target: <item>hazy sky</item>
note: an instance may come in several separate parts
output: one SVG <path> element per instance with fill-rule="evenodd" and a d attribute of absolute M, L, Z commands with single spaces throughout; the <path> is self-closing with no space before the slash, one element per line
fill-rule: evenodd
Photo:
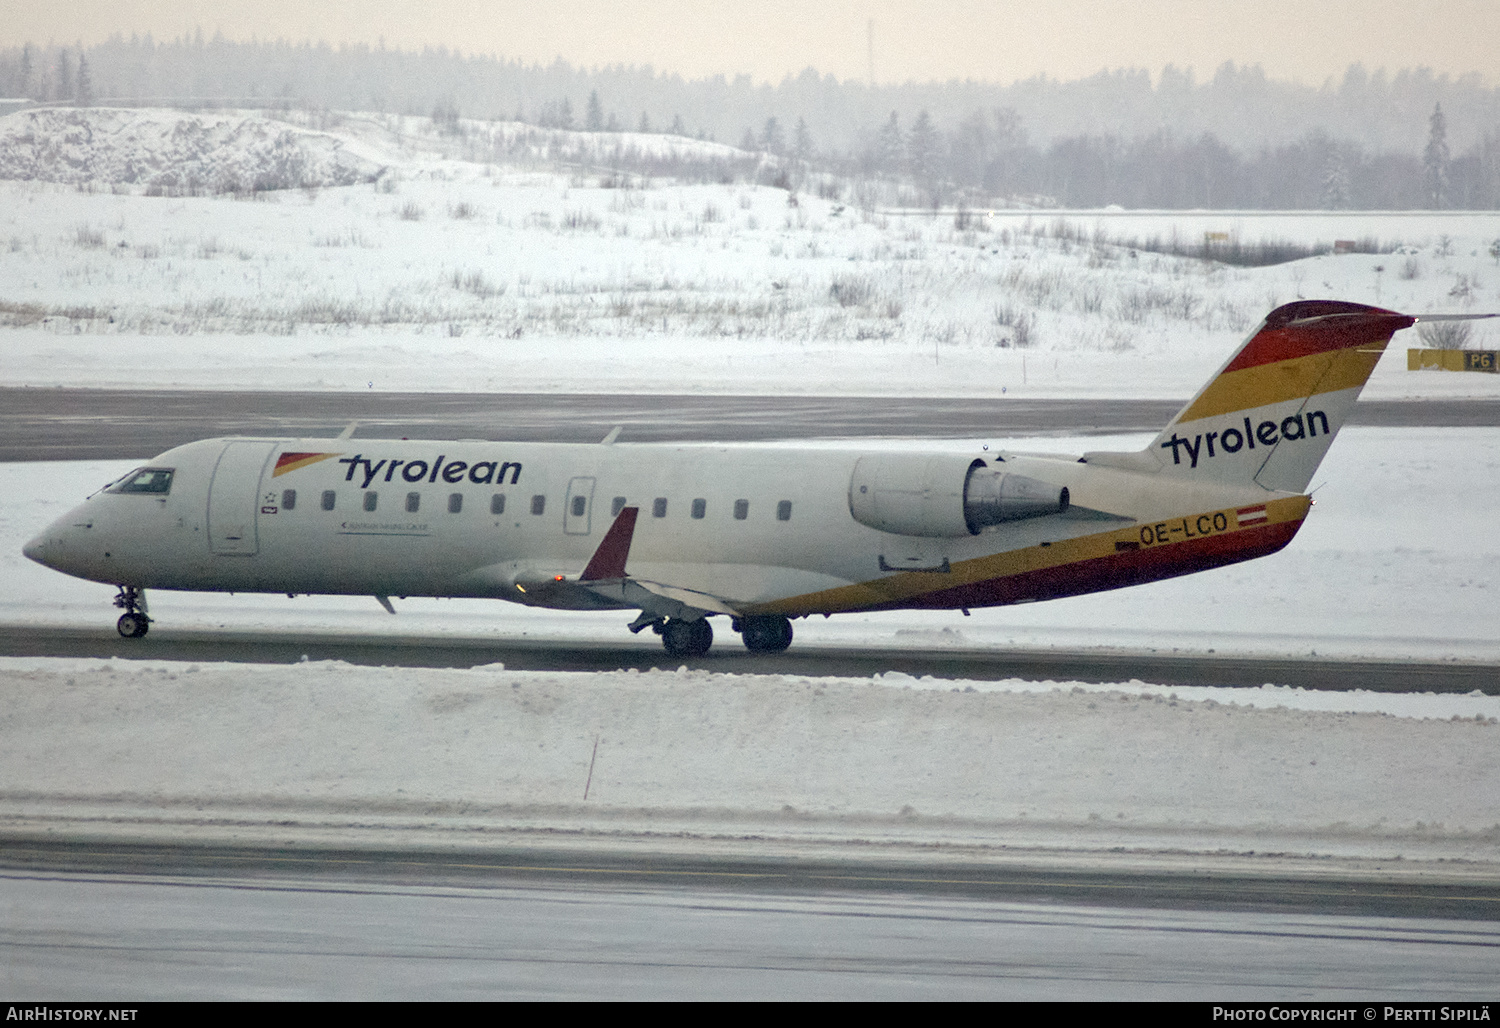
<path fill-rule="evenodd" d="M 1370 69 L 1425 66 L 1453 75 L 1477 71 L 1493 86 L 1500 76 L 1500 0 L 866 0 L 528 0 L 51 0 L 0 0 L 0 44 L 96 42 L 112 33 L 150 32 L 165 40 L 201 28 L 206 35 L 377 43 L 408 49 L 431 45 L 546 63 L 559 56 L 575 65 L 646 64 L 689 77 L 743 72 L 770 81 L 811 66 L 842 78 L 865 79 L 868 67 L 867 26 L 874 20 L 874 71 L 877 82 L 970 78 L 1006 83 L 1043 72 L 1067 80 L 1108 68 L 1143 67 L 1157 73 L 1166 63 L 1195 68 L 1201 81 L 1225 60 L 1262 65 L 1270 76 L 1318 84 L 1358 60 Z"/>

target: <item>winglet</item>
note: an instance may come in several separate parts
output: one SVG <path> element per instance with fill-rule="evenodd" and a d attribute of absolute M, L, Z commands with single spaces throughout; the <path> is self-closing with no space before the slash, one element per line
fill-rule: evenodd
<path fill-rule="evenodd" d="M 622 509 L 583 572 L 579 581 L 590 581 L 626 578 L 625 569 L 639 508 L 632 506 L 627 506 Z"/>

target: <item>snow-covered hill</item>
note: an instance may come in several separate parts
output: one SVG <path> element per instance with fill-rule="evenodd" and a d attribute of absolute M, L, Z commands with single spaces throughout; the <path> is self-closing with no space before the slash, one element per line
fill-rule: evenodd
<path fill-rule="evenodd" d="M 0 378 L 10 384 L 289 388 L 695 391 L 1024 396 L 1053 395 L 1189 396 L 1268 310 L 1293 299 L 1325 297 L 1375 303 L 1414 313 L 1500 309 L 1496 258 L 1500 212 L 943 212 L 882 208 L 867 182 L 823 176 L 784 179 L 759 156 L 717 143 L 655 133 L 565 131 L 505 122 L 332 112 L 202 112 L 43 108 L 0 117 Z M 1326 251 L 1281 265 L 1252 268 L 1153 251 L 1149 243 L 1210 237 Z M 1495 376 L 1409 375 L 1394 353 L 1371 383 L 1376 395 L 1494 395 Z M 1337 240 L 1379 240 L 1378 252 L 1328 253 Z M 120 334 L 154 337 L 121 363 Z M 1471 346 L 1500 343 L 1495 324 L 1477 324 Z M 255 185 L 315 186 L 270 191 L 243 202 Z M 1411 330 L 1392 349 L 1419 344 Z"/>
<path fill-rule="evenodd" d="M 168 109 L 64 108 L 32 108 L 0 118 L 0 179 L 32 180 L 95 187 L 129 185 L 167 194 L 240 193 L 305 186 L 338 186 L 374 180 L 384 165 L 370 148 L 354 140 L 277 121 L 258 114 L 232 111 L 185 112 Z"/>

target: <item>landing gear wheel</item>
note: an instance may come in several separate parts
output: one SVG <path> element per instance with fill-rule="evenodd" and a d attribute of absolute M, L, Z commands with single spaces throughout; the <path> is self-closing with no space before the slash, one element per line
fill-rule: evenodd
<path fill-rule="evenodd" d="M 757 653 L 778 653 L 787 649 L 793 639 L 793 629 L 789 620 L 785 617 L 777 615 L 752 615 L 741 618 L 741 627 L 742 639 L 747 649 Z"/>
<path fill-rule="evenodd" d="M 125 613 L 117 620 L 117 629 L 120 635 L 125 638 L 139 638 L 145 636 L 149 629 L 149 620 L 145 615 L 138 613 Z"/>
<path fill-rule="evenodd" d="M 126 612 L 117 620 L 117 630 L 123 638 L 141 638 L 147 634 L 151 620 L 147 614 L 147 604 L 144 590 L 131 586 L 122 585 L 112 604 Z"/>
<path fill-rule="evenodd" d="M 669 655 L 676 657 L 698 657 L 707 653 L 712 643 L 713 634 L 711 624 L 705 619 L 686 621 L 674 618 L 667 621 L 662 627 L 662 636 L 664 648 Z"/>

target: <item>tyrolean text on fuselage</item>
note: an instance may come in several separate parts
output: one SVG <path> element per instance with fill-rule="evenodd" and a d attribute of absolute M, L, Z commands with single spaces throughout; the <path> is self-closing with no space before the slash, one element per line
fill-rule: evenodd
<path fill-rule="evenodd" d="M 367 489 L 378 480 L 387 483 L 396 481 L 398 473 L 400 480 L 413 484 L 421 482 L 435 483 L 440 480 L 452 484 L 458 484 L 466 480 L 474 484 L 506 484 L 506 474 L 510 475 L 509 484 L 517 484 L 523 465 L 519 462 L 485 460 L 471 463 L 461 460 L 448 461 L 445 455 L 438 455 L 435 460 L 386 458 L 372 459 L 356 453 L 353 457 L 341 458 L 338 463 L 347 465 L 346 481 L 353 482 L 359 473 L 360 488 Z"/>

